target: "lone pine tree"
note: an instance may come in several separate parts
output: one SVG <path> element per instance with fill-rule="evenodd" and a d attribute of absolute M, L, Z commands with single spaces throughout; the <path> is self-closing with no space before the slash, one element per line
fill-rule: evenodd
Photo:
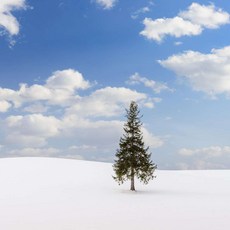
<path fill-rule="evenodd" d="M 116 153 L 116 158 L 114 163 L 113 168 L 115 172 L 115 176 L 113 178 L 117 181 L 119 185 L 127 180 L 131 180 L 131 185 L 130 190 L 135 191 L 135 186 L 134 181 L 135 177 L 136 177 L 146 184 L 150 181 L 149 180 L 154 178 L 154 172 L 157 167 L 158 166 L 151 161 L 151 153 L 149 153 L 149 147 L 146 148 L 143 139 L 143 135 L 141 129 L 142 124 L 140 120 L 141 118 L 140 111 L 136 102 L 132 101 L 129 108 L 126 112 L 127 121 L 124 126 L 124 134 L 120 139 L 119 148 Z"/>

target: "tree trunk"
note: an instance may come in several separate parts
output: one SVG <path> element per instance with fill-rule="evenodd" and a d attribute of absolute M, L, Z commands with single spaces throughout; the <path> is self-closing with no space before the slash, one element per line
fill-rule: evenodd
<path fill-rule="evenodd" d="M 131 178 L 131 185 L 130 189 L 131 191 L 135 191 L 134 179 L 134 175 L 132 175 Z"/>

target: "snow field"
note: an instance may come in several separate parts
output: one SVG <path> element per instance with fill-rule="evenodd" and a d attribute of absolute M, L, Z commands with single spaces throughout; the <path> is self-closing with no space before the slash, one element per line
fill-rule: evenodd
<path fill-rule="evenodd" d="M 113 172 L 111 164 L 95 162 L 50 158 L 8 158 L 0 160 L 0 229 L 5 230 L 115 230 L 179 230 L 230 230 L 230 171 L 226 170 L 180 171 L 165 171 L 159 169 L 156 173 L 157 177 L 147 185 L 136 183 L 136 192 L 129 191 L 129 181 L 119 187 L 112 178 Z"/>

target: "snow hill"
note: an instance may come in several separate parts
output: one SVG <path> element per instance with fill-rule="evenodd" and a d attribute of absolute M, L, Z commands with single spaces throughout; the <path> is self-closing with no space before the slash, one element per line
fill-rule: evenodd
<path fill-rule="evenodd" d="M 156 179 L 146 186 L 136 183 L 137 192 L 129 192 L 129 183 L 119 186 L 114 182 L 111 176 L 113 173 L 111 164 L 94 162 L 49 158 L 13 158 L 9 159 L 0 159 L 0 230 L 7 230 L 130 230 L 230 230 L 230 171 L 162 171 L 158 170 Z"/>

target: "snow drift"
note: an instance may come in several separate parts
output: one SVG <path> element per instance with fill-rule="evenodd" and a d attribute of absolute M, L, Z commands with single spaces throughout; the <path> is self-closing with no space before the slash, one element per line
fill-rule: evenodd
<path fill-rule="evenodd" d="M 11 158 L 7 159 L 0 159 L 0 229 L 6 230 L 120 230 L 184 230 L 230 230 L 230 171 L 226 170 L 220 171 L 160 171 L 156 172 L 157 177 L 146 186 L 136 183 L 137 192 L 129 192 L 129 183 L 119 186 L 113 181 L 111 164 L 94 162 L 48 158 Z"/>

